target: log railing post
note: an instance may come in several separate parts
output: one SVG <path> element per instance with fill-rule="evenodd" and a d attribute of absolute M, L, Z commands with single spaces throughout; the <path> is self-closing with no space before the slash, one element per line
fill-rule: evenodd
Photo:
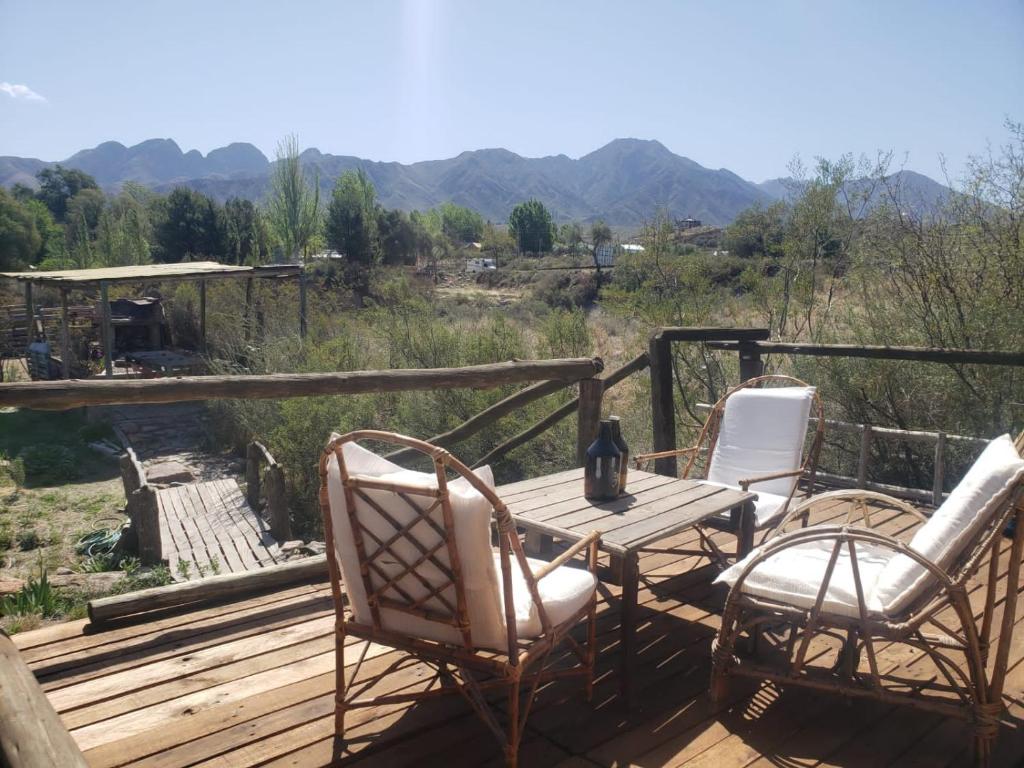
<path fill-rule="evenodd" d="M 159 565 L 162 561 L 162 545 L 159 521 L 159 511 L 155 489 L 147 484 L 143 484 L 136 490 L 127 496 L 127 511 L 133 527 L 137 529 L 138 551 L 140 560 L 145 565 Z"/>
<path fill-rule="evenodd" d="M 652 417 L 652 451 L 657 452 L 676 449 L 674 396 L 672 366 L 671 342 L 658 333 L 650 337 L 648 354 L 650 367 Z M 673 476 L 677 475 L 676 457 L 655 459 L 654 471 L 659 474 Z"/>
<path fill-rule="evenodd" d="M 755 343 L 747 341 L 741 341 L 738 346 L 739 364 L 739 376 L 741 383 L 763 375 L 764 368 L 759 349 Z"/>
<path fill-rule="evenodd" d="M 932 496 L 932 505 L 937 508 L 942 504 L 943 498 L 945 466 L 945 455 L 947 439 L 946 433 L 940 431 L 937 435 L 935 448 Z"/>
<path fill-rule="evenodd" d="M 250 506 L 254 510 L 258 510 L 260 494 L 260 466 L 261 452 L 255 442 L 251 442 L 247 447 L 245 476 L 246 480 L 246 499 Z"/>
<path fill-rule="evenodd" d="M 33 287 L 31 282 L 26 282 L 24 288 L 25 316 L 25 331 L 26 335 L 25 342 L 25 353 L 27 357 L 27 346 L 35 341 L 33 330 L 34 326 L 34 316 Z"/>
<path fill-rule="evenodd" d="M 267 506 L 267 512 L 272 536 L 279 542 L 285 542 L 291 539 L 290 517 L 287 502 L 284 473 L 280 465 L 274 464 L 267 468 L 266 486 Z"/>
<path fill-rule="evenodd" d="M 868 464 L 870 455 L 872 435 L 872 427 L 868 424 L 861 425 L 861 441 L 858 464 L 857 487 L 861 489 L 866 488 L 867 480 Z"/>
<path fill-rule="evenodd" d="M 578 407 L 577 444 L 577 466 L 583 466 L 585 462 L 587 449 L 597 436 L 601 414 L 601 407 L 603 391 L 603 382 L 597 378 L 581 379 L 579 386 L 580 390 Z"/>

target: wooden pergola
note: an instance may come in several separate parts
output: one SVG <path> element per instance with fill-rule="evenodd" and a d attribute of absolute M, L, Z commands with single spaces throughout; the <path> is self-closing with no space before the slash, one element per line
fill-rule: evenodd
<path fill-rule="evenodd" d="M 53 271 L 0 272 L 0 278 L 16 281 L 24 286 L 25 307 L 30 339 L 32 319 L 34 315 L 33 286 L 58 288 L 61 296 L 61 332 L 62 374 L 64 379 L 70 378 L 69 292 L 76 289 L 99 288 L 102 315 L 101 326 L 105 357 L 105 372 L 107 377 L 113 377 L 113 326 L 107 287 L 112 284 L 151 281 L 197 281 L 199 285 L 200 311 L 200 336 L 202 348 L 206 348 L 206 284 L 208 280 L 231 279 L 246 279 L 246 297 L 245 316 L 249 317 L 252 301 L 254 279 L 297 279 L 299 283 L 299 321 L 300 335 L 304 337 L 306 332 L 306 283 L 302 265 L 280 264 L 257 266 L 234 266 L 211 261 L 161 264 Z"/>

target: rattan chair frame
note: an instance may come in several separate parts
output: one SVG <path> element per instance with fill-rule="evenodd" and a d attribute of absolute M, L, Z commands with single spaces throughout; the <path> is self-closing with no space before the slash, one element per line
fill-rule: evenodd
<path fill-rule="evenodd" d="M 503 747 L 506 765 L 516 766 L 520 740 L 540 683 L 561 677 L 582 677 L 587 700 L 591 699 L 596 648 L 596 593 L 586 605 L 562 623 L 553 625 L 539 596 L 537 583 L 573 557 L 585 555 L 587 567 L 596 577 L 599 537 L 597 531 L 572 545 L 557 558 L 535 572 L 531 571 L 508 508 L 487 484 L 448 451 L 411 437 L 378 430 L 359 430 L 331 439 L 320 458 L 320 503 L 327 545 L 327 558 L 336 614 L 336 668 L 335 733 L 343 741 L 345 733 L 345 714 L 349 709 L 424 700 L 454 693 L 462 695 Z M 502 652 L 480 649 L 474 645 L 457 542 L 455 538 L 447 475 L 449 471 L 463 478 L 492 505 L 498 548 L 508 646 Z M 381 481 L 349 473 L 341 450 L 344 443 L 366 440 L 409 447 L 430 458 L 437 480 L 437 489 Z M 331 457 L 337 458 L 362 579 L 372 620 L 369 624 L 357 622 L 346 608 L 334 536 L 328 491 L 328 467 Z M 363 682 L 358 679 L 370 642 L 389 646 L 434 669 L 439 685 L 408 693 L 365 696 L 382 677 L 401 668 L 401 660 Z M 380 608 L 404 612 L 457 629 L 462 643 L 442 643 L 390 631 L 381 626 Z M 513 557 L 537 607 L 542 635 L 528 639 L 517 637 L 512 578 Z M 409 524 L 401 526 L 363 492 L 367 490 L 383 490 L 397 493 L 420 514 Z M 356 497 L 371 507 L 396 530 L 386 540 L 372 534 L 359 520 Z M 345 639 L 348 634 L 367 641 L 350 673 L 345 670 Z M 407 535 L 421 522 L 433 529 L 439 544 L 430 547 Z M 396 583 L 410 575 L 428 589 L 426 596 L 415 599 Z M 418 571 L 426 562 L 446 577 L 440 586 L 430 586 Z M 421 554 L 411 563 L 392 548 L 400 539 L 411 543 Z M 553 668 L 555 651 L 564 645 L 576 663 L 571 667 Z M 398 575 L 388 575 L 377 561 L 385 555 L 403 568 Z M 494 691 L 504 692 L 506 701 L 504 719 L 491 701 Z M 586 640 L 579 642 L 569 632 L 584 620 Z M 440 509 L 442 523 L 429 518 Z M 447 552 L 447 565 L 437 554 Z M 424 507 L 416 503 L 416 498 L 426 499 Z"/>
<path fill-rule="evenodd" d="M 850 501 L 861 517 L 860 524 L 817 525 L 774 536 L 751 558 L 731 588 L 724 606 L 721 627 L 714 644 L 710 695 L 719 702 L 727 697 L 729 677 L 738 675 L 898 704 L 965 720 L 973 726 L 976 765 L 989 766 L 1004 706 L 1002 697 L 1018 600 L 998 598 L 1000 580 L 1006 585 L 1002 595 L 1018 595 L 1024 536 L 1024 480 L 1004 489 L 988 503 L 993 507 L 988 521 L 949 567 L 942 568 L 895 537 L 876 531 L 872 525 L 884 516 L 879 507 L 924 517 L 906 503 L 881 494 L 860 490 L 835 491 L 811 498 L 794 508 L 787 521 L 837 501 Z M 744 582 L 762 561 L 790 548 L 813 542 L 831 543 L 831 557 L 810 609 L 743 593 Z M 932 577 L 921 594 L 896 615 L 885 615 L 867 609 L 858 561 L 859 545 L 885 548 L 912 558 Z M 904 644 L 928 656 L 939 670 L 937 678 L 911 686 L 884 667 L 879 645 Z M 830 613 L 822 608 L 838 557 L 844 549 L 848 552 L 858 601 L 856 618 Z M 832 667 L 812 663 L 807 656 L 812 642 L 828 638 L 843 642 Z M 988 558 L 985 601 L 978 621 L 968 599 L 969 585 Z M 765 627 L 787 641 L 777 644 L 774 655 L 765 659 L 757 641 Z M 741 658 L 737 642 L 745 633 L 752 640 L 750 653 Z M 1016 523 L 1007 556 L 1003 557 L 1005 531 L 1011 522 Z M 998 641 L 993 649 L 993 633 L 999 602 L 1003 602 Z M 1018 453 L 1024 448 L 1024 434 L 1016 440 Z M 867 670 L 858 662 L 866 656 Z"/>
<path fill-rule="evenodd" d="M 730 389 L 713 405 L 694 445 L 689 447 L 639 455 L 635 457 L 635 467 L 640 470 L 650 461 L 660 458 L 686 456 L 687 460 L 678 475 L 685 479 L 700 474 L 699 479 L 705 479 L 719 436 L 721 425 L 729 398 L 740 390 L 775 385 L 794 387 L 811 387 L 808 383 L 791 376 L 779 374 L 769 374 L 749 379 Z M 756 529 L 765 532 L 765 539 L 775 530 L 781 520 L 787 519 L 789 508 L 800 489 L 800 479 L 804 480 L 808 490 L 814 487 L 818 461 L 824 438 L 825 422 L 823 401 L 815 387 L 812 403 L 812 416 L 816 424 L 811 440 L 806 444 L 801 465 L 798 469 L 741 479 L 740 484 L 741 490 L 748 491 L 758 483 L 786 477 L 796 477 L 797 481 L 785 502 L 772 520 Z M 729 564 L 737 555 L 724 552 L 711 538 L 706 529 L 718 530 L 749 537 L 748 541 L 738 541 L 737 554 L 742 557 L 752 546 L 755 531 L 741 532 L 738 510 L 729 517 L 721 519 L 712 518 L 697 526 L 702 549 L 693 553 L 687 551 L 682 553 L 709 555 L 723 567 Z M 707 456 L 702 472 L 698 461 L 701 455 Z"/>

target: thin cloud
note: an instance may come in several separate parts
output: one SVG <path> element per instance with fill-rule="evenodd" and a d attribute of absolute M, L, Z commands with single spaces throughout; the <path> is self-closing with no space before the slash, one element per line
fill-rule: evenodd
<path fill-rule="evenodd" d="M 38 101 L 45 102 L 46 98 L 34 91 L 26 85 L 22 84 L 14 84 L 4 81 L 0 81 L 0 91 L 7 94 L 15 99 L 21 99 L 29 101 Z"/>

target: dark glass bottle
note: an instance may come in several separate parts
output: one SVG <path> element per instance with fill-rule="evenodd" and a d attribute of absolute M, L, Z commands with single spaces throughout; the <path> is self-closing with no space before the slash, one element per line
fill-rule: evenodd
<path fill-rule="evenodd" d="M 592 500 L 610 500 L 618 497 L 619 487 L 619 469 L 621 454 L 612 437 L 612 423 L 608 420 L 601 420 L 598 438 L 587 449 L 584 484 L 584 496 Z"/>
<path fill-rule="evenodd" d="M 619 449 L 620 453 L 619 476 L 619 486 L 618 490 L 620 494 L 626 493 L 628 466 L 630 451 L 621 431 L 621 423 L 618 416 L 609 416 L 612 427 L 612 437 L 613 441 Z"/>

